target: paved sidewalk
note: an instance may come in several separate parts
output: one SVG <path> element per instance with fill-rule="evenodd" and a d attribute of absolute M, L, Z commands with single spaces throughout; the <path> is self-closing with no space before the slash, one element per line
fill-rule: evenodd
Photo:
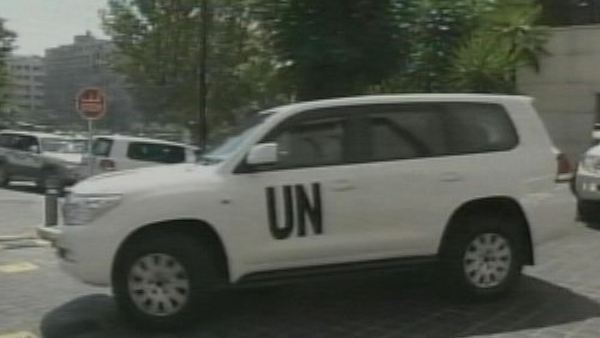
<path fill-rule="evenodd" d="M 44 210 L 44 196 L 36 194 L 17 191 L 16 190 L 0 189 L 0 237 L 11 236 L 20 236 L 26 234 L 33 235 L 35 227 L 43 222 Z"/>

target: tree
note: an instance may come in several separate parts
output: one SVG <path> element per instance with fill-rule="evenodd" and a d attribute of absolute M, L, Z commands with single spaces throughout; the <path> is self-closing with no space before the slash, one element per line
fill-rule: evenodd
<path fill-rule="evenodd" d="M 399 69 L 406 44 L 396 20 L 399 8 L 394 0 L 357 0 L 353 1 L 339 0 L 257 0 L 254 7 L 258 9 L 263 29 L 268 35 L 269 41 L 276 53 L 276 60 L 279 65 L 278 73 L 293 85 L 297 98 L 301 100 L 357 94 L 389 77 Z"/>
<path fill-rule="evenodd" d="M 196 119 L 199 101 L 200 44 L 201 24 L 200 0 L 110 0 L 108 9 L 103 16 L 105 29 L 116 45 L 119 54 L 114 61 L 116 68 L 126 75 L 140 107 L 150 121 L 187 123 Z M 275 66 L 256 26 L 247 0 L 212 0 L 209 15 L 210 19 L 209 60 L 208 65 L 209 95 L 208 100 L 210 124 L 233 123 L 243 111 L 257 109 L 280 100 L 279 92 L 273 84 Z"/>
<path fill-rule="evenodd" d="M 547 53 L 544 47 L 548 37 L 547 32 L 542 28 L 535 25 L 540 16 L 541 8 L 529 1 L 513 1 L 499 5 L 494 11 L 486 13 L 483 17 L 484 25 L 480 25 L 458 49 L 453 60 L 453 67 L 449 77 L 454 89 L 468 91 L 515 93 L 517 91 L 516 84 L 516 74 L 518 69 L 522 67 L 531 67 L 539 72 L 540 68 L 539 58 Z"/>
<path fill-rule="evenodd" d="M 16 34 L 6 28 L 5 29 L 4 20 L 0 18 L 0 114 L 4 113 L 3 112 L 4 98 L 4 93 L 8 84 L 6 65 L 6 58 L 9 54 L 13 48 L 13 44 L 16 38 Z M 1 116 L 0 117 L 5 118 Z"/>
<path fill-rule="evenodd" d="M 444 91 L 448 87 L 447 74 L 452 65 L 452 57 L 457 47 L 480 23 L 481 16 L 485 13 L 493 10 L 495 3 L 483 0 L 458 0 L 454 1 L 440 0 L 413 0 L 401 2 L 407 4 L 403 12 L 401 26 L 406 36 L 410 37 L 409 51 L 404 72 L 399 75 L 396 80 L 396 88 L 406 91 L 419 91 L 423 92 Z"/>

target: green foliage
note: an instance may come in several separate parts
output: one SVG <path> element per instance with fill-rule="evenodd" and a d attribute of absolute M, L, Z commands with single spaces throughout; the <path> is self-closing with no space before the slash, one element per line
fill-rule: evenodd
<path fill-rule="evenodd" d="M 485 93 L 488 92 L 512 92 L 513 88 L 511 80 L 511 74 L 515 63 L 514 56 L 511 52 L 511 46 L 504 40 L 499 41 L 492 39 L 486 34 L 477 34 L 461 45 L 456 52 L 451 71 L 448 76 L 449 88 L 454 91 L 473 92 Z"/>
<path fill-rule="evenodd" d="M 119 51 L 119 57 L 113 61 L 118 70 L 124 73 L 131 84 L 139 106 L 149 120 L 158 121 L 177 121 L 183 123 L 196 120 L 199 102 L 199 81 L 202 25 L 199 0 L 110 0 L 108 11 L 103 15 L 105 30 L 113 39 Z M 268 56 L 268 52 L 253 19 L 247 1 L 221 0 L 211 0 L 210 22 L 209 59 L 208 63 L 209 95 L 208 101 L 211 123 L 233 122 L 241 112 L 272 104 L 282 99 L 274 78 L 274 62 Z"/>
<path fill-rule="evenodd" d="M 456 48 L 464 39 L 467 35 L 479 25 L 481 17 L 484 13 L 494 10 L 494 2 L 483 0 L 458 0 L 454 1 L 440 0 L 415 0 L 402 2 L 408 3 L 402 17 L 402 25 L 405 35 L 410 38 L 409 52 L 405 70 L 398 81 L 401 89 L 405 91 L 429 92 L 446 90 L 448 84 L 446 82 L 447 74 L 452 65 L 452 56 Z"/>
<path fill-rule="evenodd" d="M 398 10 L 393 0 L 350 0 L 257 0 L 254 5 L 259 11 L 261 22 L 276 53 L 276 59 L 279 65 L 279 73 L 294 86 L 299 100 L 355 94 L 363 92 L 365 88 L 379 82 L 397 71 L 406 45 L 405 37 L 397 24 Z"/>
<path fill-rule="evenodd" d="M 209 114 L 211 124 L 232 123 L 243 113 L 294 99 L 302 100 L 376 92 L 411 92 L 456 91 L 515 92 L 515 72 L 518 67 L 529 66 L 539 69 L 539 57 L 544 54 L 545 33 L 534 25 L 541 13 L 534 0 L 302 0 L 210 0 L 209 89 Z M 146 116 L 153 121 L 173 121 L 186 122 L 196 118 L 199 96 L 199 65 L 201 25 L 200 0 L 109 0 L 109 7 L 104 16 L 105 29 L 112 37 L 120 53 L 114 61 L 117 68 L 126 75 Z"/>
<path fill-rule="evenodd" d="M 495 10 L 487 13 L 483 17 L 484 25 L 480 25 L 472 34 L 457 50 L 452 62 L 453 66 L 449 75 L 450 82 L 455 90 L 467 91 L 513 93 L 517 92 L 516 83 L 516 72 L 519 67 L 531 67 L 538 71 L 540 70 L 539 58 L 548 53 L 544 48 L 548 35 L 541 27 L 533 25 L 540 16 L 540 7 L 524 1 L 517 3 L 500 4 Z"/>

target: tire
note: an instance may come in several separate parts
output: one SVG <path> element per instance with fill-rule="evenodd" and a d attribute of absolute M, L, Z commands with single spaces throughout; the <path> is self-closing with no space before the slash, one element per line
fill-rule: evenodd
<path fill-rule="evenodd" d="M 439 280 L 444 283 L 443 288 L 452 295 L 462 298 L 483 300 L 496 298 L 505 294 L 513 289 L 520 278 L 524 259 L 525 243 L 520 222 L 513 218 L 505 218 L 501 216 L 469 215 L 459 220 L 460 224 L 449 234 L 441 255 L 441 270 L 443 274 Z"/>
<path fill-rule="evenodd" d="M 0 187 L 4 187 L 8 185 L 10 181 L 10 177 L 8 172 L 5 166 L 4 165 L 0 165 Z"/>
<path fill-rule="evenodd" d="M 151 235 L 138 238 L 125 247 L 123 253 L 116 264 L 113 276 L 113 294 L 122 313 L 141 327 L 161 330 L 183 328 L 206 310 L 215 288 L 221 281 L 209 247 L 201 241 L 179 234 L 171 235 Z"/>
<path fill-rule="evenodd" d="M 600 201 L 586 200 L 578 199 L 577 204 L 578 220 L 585 223 L 592 224 L 596 224 L 600 223 Z"/>

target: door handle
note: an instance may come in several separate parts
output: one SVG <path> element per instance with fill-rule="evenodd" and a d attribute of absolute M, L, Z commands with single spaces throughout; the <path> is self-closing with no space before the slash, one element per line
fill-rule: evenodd
<path fill-rule="evenodd" d="M 356 188 L 352 182 L 350 180 L 346 179 L 338 179 L 332 181 L 330 186 L 333 191 L 347 191 L 352 190 Z"/>
<path fill-rule="evenodd" d="M 443 182 L 459 182 L 463 180 L 463 178 L 460 174 L 453 172 L 449 172 L 447 173 L 443 173 L 441 176 L 440 180 Z"/>

